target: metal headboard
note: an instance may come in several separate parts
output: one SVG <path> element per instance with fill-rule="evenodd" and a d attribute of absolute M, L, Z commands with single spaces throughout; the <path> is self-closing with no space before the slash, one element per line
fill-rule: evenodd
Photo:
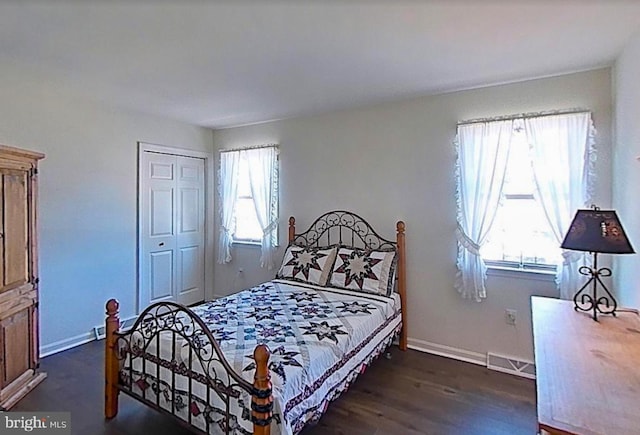
<path fill-rule="evenodd" d="M 290 244 L 313 247 L 328 246 L 338 244 L 351 247 L 370 249 L 397 249 L 397 242 L 385 239 L 378 235 L 368 222 L 356 214 L 348 211 L 338 210 L 326 213 L 315 220 L 306 232 L 295 234 L 295 220 L 292 216 L 289 220 L 289 240 Z"/>

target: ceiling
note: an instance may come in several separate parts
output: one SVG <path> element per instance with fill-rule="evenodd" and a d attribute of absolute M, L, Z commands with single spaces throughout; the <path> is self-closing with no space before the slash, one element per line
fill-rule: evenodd
<path fill-rule="evenodd" d="M 610 66 L 631 36 L 640 29 L 640 1 L 604 0 L 487 0 L 375 1 L 371 0 L 261 1 L 241 0 L 222 2 L 200 0 L 120 1 L 26 1 L 1 1 L 0 7 L 0 87 L 42 80 L 64 93 L 208 127 L 219 128 L 318 113 L 388 101 Z"/>

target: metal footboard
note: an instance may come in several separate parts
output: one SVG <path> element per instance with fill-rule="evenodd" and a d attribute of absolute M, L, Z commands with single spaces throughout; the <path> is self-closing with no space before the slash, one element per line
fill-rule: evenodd
<path fill-rule="evenodd" d="M 269 350 L 265 345 L 258 345 L 254 351 L 256 367 L 253 385 L 245 380 L 229 365 L 212 333 L 202 320 L 187 307 L 171 302 L 162 302 L 151 305 L 138 317 L 132 328 L 126 331 L 119 331 L 118 303 L 114 298 L 106 303 L 105 408 L 106 419 L 115 417 L 118 410 L 118 393 L 123 392 L 151 407 L 163 413 L 171 415 L 196 433 L 248 434 L 269 435 L 273 413 L 273 398 L 268 368 Z M 242 426 L 243 420 L 253 426 L 253 433 Z"/>

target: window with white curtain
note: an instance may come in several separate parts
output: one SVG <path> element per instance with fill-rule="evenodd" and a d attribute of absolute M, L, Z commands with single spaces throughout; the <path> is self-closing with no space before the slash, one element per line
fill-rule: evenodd
<path fill-rule="evenodd" d="M 512 135 L 505 175 L 502 196 L 497 208 L 493 224 L 487 235 L 487 240 L 481 248 L 480 253 L 488 266 L 492 266 L 539 270 L 556 270 L 556 266 L 561 260 L 561 250 L 545 217 L 544 209 L 537 194 L 526 134 L 521 120 L 515 123 Z"/>
<path fill-rule="evenodd" d="M 456 177 L 457 223 L 456 236 L 458 241 L 457 272 L 455 286 L 462 296 L 480 301 L 486 297 L 485 283 L 487 264 L 519 268 L 545 268 L 556 271 L 556 279 L 561 297 L 568 298 L 579 286 L 578 263 L 583 261 L 583 254 L 575 251 L 561 251 L 560 244 L 577 209 L 588 207 L 592 202 L 595 174 L 595 132 L 589 111 L 570 111 L 521 115 L 458 123 L 456 142 Z"/>
<path fill-rule="evenodd" d="M 218 182 L 220 219 L 220 233 L 218 251 L 218 263 L 223 264 L 231 261 L 231 243 L 260 243 L 262 252 L 260 265 L 270 269 L 275 266 L 274 256 L 278 241 L 278 185 L 279 181 L 278 156 L 278 147 L 274 145 L 245 149 L 221 151 Z"/>

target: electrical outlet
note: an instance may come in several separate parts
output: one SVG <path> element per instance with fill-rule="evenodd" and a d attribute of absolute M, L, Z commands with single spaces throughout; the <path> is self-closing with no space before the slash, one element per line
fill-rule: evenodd
<path fill-rule="evenodd" d="M 506 309 L 505 312 L 505 322 L 510 325 L 516 325 L 517 315 L 517 311 L 513 309 Z"/>

